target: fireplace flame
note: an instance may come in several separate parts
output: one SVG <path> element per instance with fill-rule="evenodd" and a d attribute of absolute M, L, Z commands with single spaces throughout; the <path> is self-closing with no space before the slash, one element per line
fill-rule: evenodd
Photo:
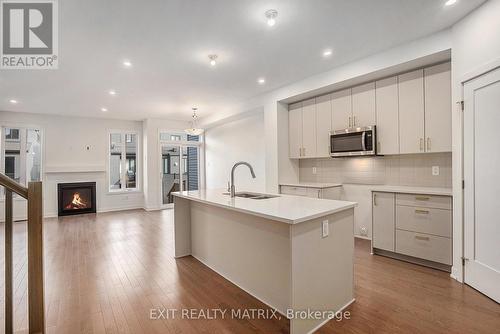
<path fill-rule="evenodd" d="M 73 194 L 73 198 L 72 201 L 64 208 L 69 209 L 80 209 L 85 208 L 87 207 L 87 203 L 83 200 L 78 192 L 76 192 Z"/>

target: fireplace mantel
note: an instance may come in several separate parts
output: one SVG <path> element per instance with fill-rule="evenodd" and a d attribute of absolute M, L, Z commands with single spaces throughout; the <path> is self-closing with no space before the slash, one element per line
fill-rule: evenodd
<path fill-rule="evenodd" d="M 44 170 L 45 174 L 67 173 L 102 173 L 106 172 L 106 170 L 105 166 L 95 165 L 78 165 L 74 166 L 46 166 Z"/>

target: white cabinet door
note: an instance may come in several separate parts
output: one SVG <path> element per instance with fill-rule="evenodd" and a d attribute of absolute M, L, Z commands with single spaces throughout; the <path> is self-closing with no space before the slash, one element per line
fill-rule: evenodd
<path fill-rule="evenodd" d="M 372 244 L 374 248 L 395 252 L 395 193 L 390 193 L 374 192 L 372 195 L 372 219 L 373 229 Z"/>
<path fill-rule="evenodd" d="M 303 101 L 302 108 L 302 157 L 316 157 L 316 111 L 315 98 Z"/>
<path fill-rule="evenodd" d="M 352 105 L 353 123 L 352 125 L 357 127 L 374 125 L 376 123 L 375 100 L 375 83 L 371 82 L 363 85 L 352 88 Z"/>
<path fill-rule="evenodd" d="M 452 120 L 451 107 L 451 63 L 445 63 L 424 69 L 425 93 L 425 124 L 426 146 L 426 152 L 451 152 L 451 142 L 452 138 L 451 129 Z"/>
<path fill-rule="evenodd" d="M 398 77 L 399 107 L 399 116 L 400 150 L 400 154 L 413 153 L 425 152 L 424 141 L 424 93 L 423 70 L 418 70 L 403 74 Z"/>
<path fill-rule="evenodd" d="M 338 130 L 348 128 L 352 126 L 352 108 L 351 89 L 344 90 L 332 93 L 332 130 Z"/>
<path fill-rule="evenodd" d="M 289 158 L 298 158 L 301 156 L 302 148 L 302 102 L 289 105 Z"/>
<path fill-rule="evenodd" d="M 330 145 L 330 138 L 332 110 L 331 103 L 331 95 L 330 94 L 322 96 L 316 98 L 316 124 L 317 146 L 317 157 L 329 157 L 330 151 L 329 149 Z"/>
<path fill-rule="evenodd" d="M 399 129 L 398 82 L 397 77 L 391 77 L 376 82 L 376 115 L 377 137 L 377 149 L 379 154 L 387 155 L 394 154 L 399 154 Z"/>

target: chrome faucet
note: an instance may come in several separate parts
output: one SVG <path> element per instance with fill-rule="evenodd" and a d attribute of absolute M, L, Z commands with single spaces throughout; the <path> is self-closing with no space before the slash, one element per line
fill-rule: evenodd
<path fill-rule="evenodd" d="M 235 197 L 236 191 L 235 192 L 234 176 L 234 172 L 237 166 L 238 167 L 240 165 L 247 165 L 250 170 L 252 177 L 252 178 L 256 178 L 253 168 L 248 162 L 244 162 L 242 161 L 234 164 L 231 171 L 230 186 L 230 195 L 231 197 Z"/>

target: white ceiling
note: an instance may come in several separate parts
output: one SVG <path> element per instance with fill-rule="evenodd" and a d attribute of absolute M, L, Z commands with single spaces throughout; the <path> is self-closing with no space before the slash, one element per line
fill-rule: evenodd
<path fill-rule="evenodd" d="M 186 120 L 190 118 L 192 106 L 198 106 L 200 118 L 226 110 L 241 101 L 346 63 L 430 34 L 448 27 L 486 0 L 459 0 L 454 6 L 444 7 L 445 0 L 213 0 L 150 0 L 146 1 L 128 0 L 59 0 L 59 70 L 0 70 L 0 110 L 141 120 L 150 117 Z M 264 12 L 271 7 L 278 10 L 277 24 L 271 28 L 267 26 Z M 218 54 L 218 66 L 210 67 L 208 57 L 212 53 Z M 322 50 L 330 47 L 335 51 L 329 59 L 322 58 Z M 127 70 L 121 64 L 123 59 L 130 59 L 134 66 Z M 259 77 L 266 77 L 266 85 L 256 84 Z M 108 94 L 111 88 L 119 93 L 113 97 Z M 17 106 L 9 103 L 10 98 L 18 100 Z M 103 113 L 101 107 L 107 107 L 109 112 Z"/>

